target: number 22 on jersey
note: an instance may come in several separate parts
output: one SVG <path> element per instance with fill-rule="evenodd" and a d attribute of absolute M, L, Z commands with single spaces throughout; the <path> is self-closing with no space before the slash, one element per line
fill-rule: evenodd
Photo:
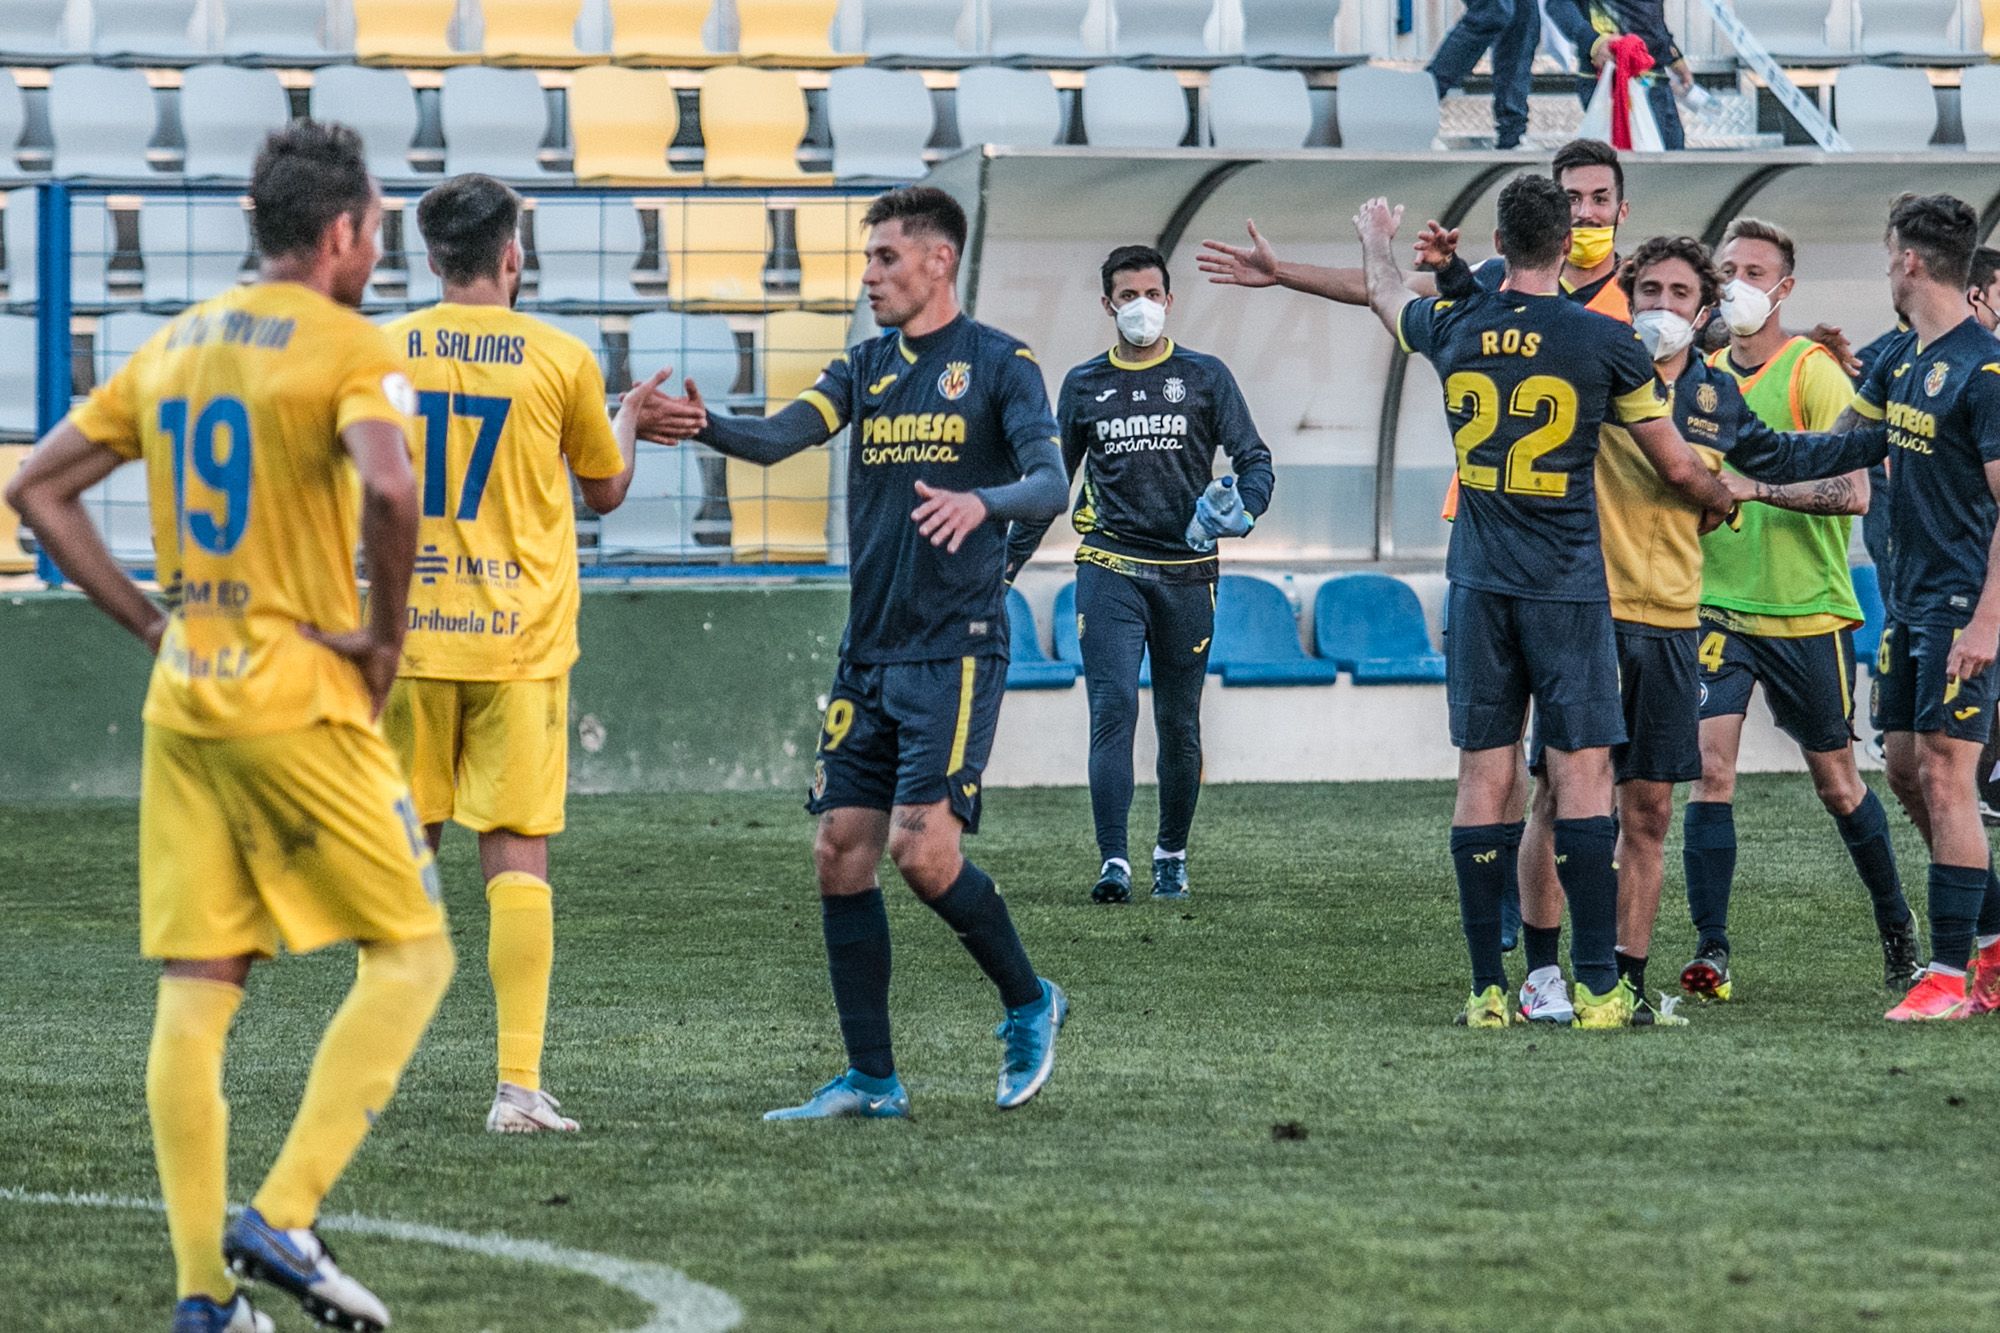
<path fill-rule="evenodd" d="M 424 424 L 424 488 L 421 511 L 425 517 L 440 518 L 447 515 L 446 498 L 449 436 L 453 417 L 478 421 L 478 429 L 461 484 L 455 519 L 462 522 L 476 520 L 512 403 L 510 398 L 426 390 L 418 394 L 418 413 Z"/>
<path fill-rule="evenodd" d="M 1495 433 L 1502 420 L 1502 392 L 1493 379 L 1481 372 L 1459 372 L 1450 376 L 1445 386 L 1448 405 L 1454 412 L 1470 409 L 1471 416 L 1454 434 L 1460 484 L 1466 488 L 1489 491 L 1504 489 L 1508 494 L 1559 497 L 1568 493 L 1568 473 L 1538 470 L 1534 463 L 1572 439 L 1577 422 L 1577 395 L 1573 384 L 1551 375 L 1533 375 L 1520 380 L 1506 404 L 1507 416 L 1531 421 L 1539 419 L 1546 406 L 1547 421 L 1520 437 L 1506 450 L 1504 486 L 1500 468 L 1470 461 L 1472 453 Z"/>

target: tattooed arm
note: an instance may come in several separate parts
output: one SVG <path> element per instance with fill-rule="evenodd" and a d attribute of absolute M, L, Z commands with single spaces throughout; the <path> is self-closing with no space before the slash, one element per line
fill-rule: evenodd
<path fill-rule="evenodd" d="M 1780 485 L 1756 482 L 1749 498 L 1773 507 L 1811 515 L 1863 515 L 1869 510 L 1870 484 L 1865 469 L 1815 481 Z"/>

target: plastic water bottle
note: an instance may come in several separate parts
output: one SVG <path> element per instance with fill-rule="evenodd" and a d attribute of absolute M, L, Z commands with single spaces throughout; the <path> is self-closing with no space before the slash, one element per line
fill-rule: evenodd
<path fill-rule="evenodd" d="M 1232 520 L 1242 512 L 1242 502 L 1232 476 L 1225 476 L 1212 481 L 1203 494 L 1217 517 L 1224 520 Z M 1214 541 L 1201 526 L 1198 517 L 1191 517 L 1186 533 L 1186 541 L 1191 548 L 1202 551 L 1213 549 Z"/>

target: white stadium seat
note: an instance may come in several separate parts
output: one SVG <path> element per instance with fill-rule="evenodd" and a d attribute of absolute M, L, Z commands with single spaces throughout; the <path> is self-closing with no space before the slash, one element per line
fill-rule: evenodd
<path fill-rule="evenodd" d="M 11 56 L 44 57 L 67 54 L 82 56 L 85 52 L 75 51 L 67 36 L 65 18 L 69 0 L 0 0 L 0 51 Z"/>
<path fill-rule="evenodd" d="M 1348 69 L 1341 74 L 1336 89 L 1336 114 L 1342 148 L 1372 151 L 1430 151 L 1440 123 L 1436 86 L 1428 72 L 1396 70 L 1372 65 Z"/>
<path fill-rule="evenodd" d="M 37 432 L 37 373 L 38 363 L 37 321 L 32 315 L 0 315 L 0 430 L 30 433 Z"/>
<path fill-rule="evenodd" d="M 1046 71 L 1017 70 L 988 65 L 968 68 L 960 75 L 955 103 L 960 145 L 992 144 L 1031 147 L 1047 146 L 1059 141 L 1064 127 L 1060 96 Z"/>
<path fill-rule="evenodd" d="M 1082 26 L 1090 7 L 1089 0 L 1008 0 L 990 6 L 990 55 L 997 59 L 1028 57 L 1074 59 L 1088 54 L 1082 38 Z"/>
<path fill-rule="evenodd" d="M 370 171 L 382 179 L 393 180 L 412 176 L 408 150 L 418 131 L 419 117 L 415 95 L 407 76 L 399 70 L 342 65 L 320 69 L 315 73 L 310 98 L 310 111 L 314 119 L 336 121 L 354 127 L 363 137 Z"/>
<path fill-rule="evenodd" d="M 144 299 L 149 302 L 182 303 L 205 300 L 238 283 L 251 245 L 247 211 L 236 198 L 187 198 L 143 200 L 139 216 L 140 249 L 144 266 Z"/>
<path fill-rule="evenodd" d="M 184 175 L 248 178 L 258 147 L 268 133 L 287 124 L 291 117 L 289 99 L 275 72 L 218 65 L 201 65 L 186 70 L 178 102 L 185 144 Z"/>
<path fill-rule="evenodd" d="M 1827 40 L 1828 0 L 1732 0 L 1737 17 L 1779 61 L 1792 60 L 1822 61 L 1841 58 L 1852 53 L 1834 48 Z"/>
<path fill-rule="evenodd" d="M 101 384 L 113 376 L 148 339 L 169 321 L 169 317 L 148 312 L 126 310 L 109 313 L 100 319 L 94 341 L 94 362 L 93 371 L 96 383 Z"/>
<path fill-rule="evenodd" d="M 194 31 L 198 5 L 195 0 L 92 0 L 93 33 L 92 52 L 100 57 L 184 59 L 204 53 L 208 50 L 207 33 Z"/>
<path fill-rule="evenodd" d="M 530 70 L 463 66 L 445 71 L 441 98 L 445 151 L 445 175 L 475 172 L 515 179 L 542 176 L 537 155 L 548 128 L 547 104 L 537 76 Z"/>
<path fill-rule="evenodd" d="M 1101 66 L 1087 71 L 1083 93 L 1083 119 L 1088 143 L 1095 147 L 1136 148 L 1166 148 L 1178 146 L 1186 134 L 1188 111 L 1185 94 L 1176 75 L 1172 71 L 1139 69 L 1120 66 Z"/>
<path fill-rule="evenodd" d="M 632 320 L 628 339 L 630 367 L 634 381 L 642 380 L 661 366 L 671 365 L 674 369 L 671 385 L 692 378 L 706 401 L 718 405 L 732 400 L 741 362 L 736 338 L 725 316 L 658 311 L 639 315 Z"/>
<path fill-rule="evenodd" d="M 832 167 L 836 177 L 843 180 L 912 181 L 925 173 L 924 152 L 936 122 L 931 98 L 922 76 L 916 72 L 855 67 L 831 72 L 825 107 L 833 145 Z"/>
<path fill-rule="evenodd" d="M 1313 117 L 1310 95 L 1303 74 L 1295 70 L 1281 70 L 1238 66 L 1216 69 L 1210 79 L 1208 111 L 1212 141 L 1216 148 L 1255 150 L 1292 149 L 1303 147 L 1312 129 Z"/>
<path fill-rule="evenodd" d="M 21 138 L 26 122 L 26 102 L 24 94 L 10 73 L 0 70 L 0 177 L 9 177 L 20 174 L 14 148 Z"/>
<path fill-rule="evenodd" d="M 1865 57 L 1955 58 L 1966 54 L 1966 47 L 1949 39 L 1948 30 L 1960 11 L 1958 0 L 1868 0 L 1859 6 L 1861 25 L 1861 51 Z"/>
<path fill-rule="evenodd" d="M 701 553 L 692 529 L 704 497 L 699 448 L 693 445 L 661 446 L 641 441 L 637 447 L 633 479 L 623 505 L 599 519 L 599 552 L 606 557 L 647 556 L 682 557 Z"/>
<path fill-rule="evenodd" d="M 1242 34 L 1243 54 L 1246 59 L 1283 59 L 1324 60 L 1335 56 L 1332 29 L 1340 9 L 1340 0 L 1240 0 L 1243 26 Z"/>
<path fill-rule="evenodd" d="M 52 71 L 48 95 L 48 113 L 54 145 L 52 171 L 58 176 L 143 177 L 150 175 L 145 151 L 156 129 L 155 97 L 143 71 L 88 65 L 65 65 Z"/>
<path fill-rule="evenodd" d="M 1967 150 L 1978 152 L 2000 151 L 2000 65 L 1988 65 L 1966 69 L 1961 77 L 1960 94 L 1960 113 Z"/>
<path fill-rule="evenodd" d="M 329 15 L 326 0 L 228 0 L 223 9 L 223 36 L 221 48 L 226 55 L 277 61 L 289 58 L 310 62 L 322 61 L 336 54 L 352 55 L 351 41 L 344 52 L 337 51 L 327 40 Z"/>
<path fill-rule="evenodd" d="M 1216 0 L 1120 0 L 1117 9 L 1117 54 L 1124 59 L 1172 60 L 1176 58 L 1205 59 L 1212 55 L 1205 37 L 1205 28 L 1214 9 Z"/>
<path fill-rule="evenodd" d="M 142 459 L 119 466 L 101 482 L 82 493 L 81 501 L 113 556 L 124 564 L 148 566 L 155 562 L 150 515 L 147 465 Z"/>
<path fill-rule="evenodd" d="M 939 58 L 949 61 L 965 58 L 967 54 L 959 43 L 956 31 L 965 6 L 963 0 L 867 0 L 862 12 L 863 28 L 862 49 L 871 60 Z"/>
<path fill-rule="evenodd" d="M 1921 69 L 1874 66 L 1851 66 L 1837 71 L 1835 82 L 1835 125 L 1856 151 L 1920 151 L 1928 145 L 1938 126 L 1938 110 L 1927 72 Z"/>
<path fill-rule="evenodd" d="M 541 301 L 630 302 L 639 299 L 631 278 L 643 247 L 643 226 L 630 200 L 619 196 L 566 199 L 544 197 L 534 201 L 533 220 L 534 249 L 539 271 L 536 296 Z"/>

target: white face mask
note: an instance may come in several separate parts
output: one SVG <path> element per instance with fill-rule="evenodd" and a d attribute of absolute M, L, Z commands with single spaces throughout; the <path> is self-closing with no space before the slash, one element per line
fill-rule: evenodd
<path fill-rule="evenodd" d="M 1744 337 L 1754 335 L 1768 324 L 1776 308 L 1768 293 L 1740 279 L 1729 281 L 1725 287 L 1718 311 L 1733 334 Z"/>
<path fill-rule="evenodd" d="M 1662 308 L 1637 313 L 1633 317 L 1633 326 L 1653 361 L 1658 362 L 1669 360 L 1690 346 L 1695 334 L 1694 326 L 1674 312 Z"/>
<path fill-rule="evenodd" d="M 1116 313 L 1116 324 L 1121 335 L 1132 347 L 1148 347 L 1159 341 L 1163 333 L 1168 311 L 1164 305 L 1144 297 L 1138 297 L 1119 307 Z"/>

